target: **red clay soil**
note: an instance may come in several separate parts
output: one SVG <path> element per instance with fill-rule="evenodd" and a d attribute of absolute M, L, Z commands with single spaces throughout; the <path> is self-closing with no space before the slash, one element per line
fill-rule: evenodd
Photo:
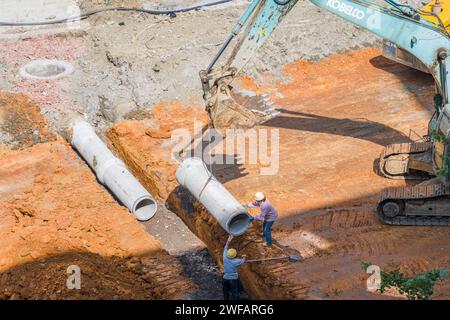
<path fill-rule="evenodd" d="M 24 150 L 9 150 L 4 148 L 0 156 L 0 231 L 1 235 L 0 258 L 0 299 L 175 299 L 188 297 L 189 292 L 195 289 L 193 283 L 184 276 L 181 264 L 164 250 L 159 242 L 146 232 L 145 228 L 100 185 L 91 171 L 62 138 L 58 137 L 56 141 L 38 144 Z M 75 264 L 81 268 L 81 290 L 70 290 L 66 288 L 67 268 Z"/>
<path fill-rule="evenodd" d="M 376 49 L 365 49 L 346 54 L 336 55 L 317 63 L 302 61 L 286 66 L 285 71 L 292 81 L 267 89 L 282 113 L 257 129 L 279 130 L 280 142 L 280 166 L 276 175 L 260 175 L 261 165 L 235 165 L 222 167 L 213 172 L 241 202 L 251 201 L 255 191 L 263 191 L 278 209 L 280 215 L 274 234 L 277 245 L 289 253 L 299 252 L 305 259 L 300 263 L 275 262 L 246 265 L 241 269 L 241 281 L 252 298 L 325 299 L 359 298 L 366 299 L 392 298 L 392 296 L 369 292 L 366 286 L 367 275 L 360 264 L 365 261 L 378 265 L 384 270 L 399 269 L 410 277 L 435 268 L 450 268 L 450 242 L 449 229 L 445 227 L 393 227 L 380 224 L 374 212 L 379 192 L 387 186 L 404 185 L 405 181 L 392 181 L 379 176 L 374 168 L 383 146 L 392 143 L 409 141 L 410 128 L 420 135 L 426 134 L 427 123 L 433 111 L 434 82 L 430 76 L 384 59 Z M 200 204 L 178 187 L 173 189 L 176 164 L 170 161 L 171 145 L 166 138 L 146 134 L 151 120 L 123 122 L 113 127 L 107 134 L 114 147 L 144 184 L 156 190 L 161 198 L 168 199 L 168 204 L 206 244 L 213 255 L 221 262 L 221 253 L 226 235 Z M 232 245 L 251 258 L 283 255 L 283 251 L 277 247 L 268 250 L 254 240 L 259 238 L 255 225 L 249 233 L 235 240 Z M 165 132 L 179 128 L 182 121 L 185 128 L 192 128 L 193 117 L 179 118 L 168 106 L 165 112 L 156 109 L 156 115 L 164 113 Z M 450 278 L 436 284 L 433 299 L 449 299 Z M 191 106 L 192 115 L 201 107 Z M 414 132 L 411 139 L 419 138 Z M 168 189 L 165 181 L 170 181 Z"/>
<path fill-rule="evenodd" d="M 43 118 L 37 105 L 26 96 L 22 94 L 0 93 L 0 135 L 7 135 L 10 141 L 3 141 L 13 148 L 24 148 L 29 147 L 37 143 L 54 140 L 54 135 L 50 134 L 47 129 L 45 120 Z"/>

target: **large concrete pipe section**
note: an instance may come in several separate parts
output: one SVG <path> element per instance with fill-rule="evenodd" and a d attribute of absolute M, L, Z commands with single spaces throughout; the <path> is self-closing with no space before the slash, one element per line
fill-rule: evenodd
<path fill-rule="evenodd" d="M 227 233 L 234 236 L 239 236 L 246 232 L 250 224 L 250 216 L 247 211 L 233 196 L 210 172 L 203 161 L 198 158 L 186 158 L 179 166 L 176 173 L 177 181 L 191 193 L 213 216 Z"/>
<path fill-rule="evenodd" d="M 150 219 L 155 215 L 157 208 L 157 202 L 130 172 L 122 161 L 115 157 L 103 142 L 96 134 L 92 126 L 88 123 L 82 120 L 77 120 L 74 125 L 72 134 L 71 143 L 94 171 L 99 181 L 109 189 L 136 217 L 140 221 L 146 221 Z"/>

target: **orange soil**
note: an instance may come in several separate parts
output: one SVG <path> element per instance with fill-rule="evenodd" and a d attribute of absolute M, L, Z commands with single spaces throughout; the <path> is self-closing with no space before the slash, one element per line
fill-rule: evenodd
<path fill-rule="evenodd" d="M 409 277 L 434 268 L 450 268 L 450 258 L 445 254 L 450 248 L 449 229 L 436 227 L 392 227 L 380 224 L 373 211 L 380 191 L 387 186 L 402 185 L 403 181 L 388 180 L 377 175 L 373 169 L 383 146 L 392 143 L 409 141 L 409 128 L 421 135 L 426 134 L 427 123 L 433 111 L 432 100 L 434 85 L 431 77 L 382 58 L 377 49 L 366 49 L 347 54 L 336 55 L 317 63 L 301 61 L 285 67 L 285 71 L 293 80 L 286 84 L 281 83 L 276 87 L 283 98 L 272 95 L 282 114 L 259 127 L 271 130 L 279 130 L 280 142 L 280 165 L 277 175 L 259 175 L 260 165 L 234 165 L 221 167 L 213 172 L 241 202 L 249 201 L 256 190 L 264 191 L 281 214 L 273 234 L 279 246 L 301 253 L 305 260 L 297 264 L 281 263 L 256 264 L 242 268 L 241 278 L 250 295 L 256 298 L 390 298 L 366 291 L 366 275 L 361 267 L 361 262 L 369 261 L 385 269 L 401 268 Z M 165 138 L 146 135 L 147 125 L 145 121 L 132 121 L 115 125 L 107 135 L 130 167 L 146 186 L 152 186 L 163 199 L 169 198 L 169 204 L 204 242 L 220 262 L 221 249 L 225 240 L 225 234 L 199 204 L 180 190 L 173 191 L 176 165 L 169 160 L 170 145 Z M 253 241 L 257 236 L 253 228 L 248 234 L 236 240 L 235 246 L 252 258 L 257 258 L 261 255 L 281 255 L 280 249 L 266 250 Z M 181 126 L 192 129 L 192 117 L 181 118 L 167 109 L 164 120 L 170 131 Z M 433 298 L 449 298 L 450 279 L 438 283 Z M 171 181 L 168 189 L 165 180 Z M 197 113 L 198 107 L 190 107 Z"/>
<path fill-rule="evenodd" d="M 140 121 L 130 120 L 121 122 L 119 126 L 113 126 L 107 133 L 110 142 L 117 152 L 118 156 L 124 159 L 127 164 L 141 180 L 152 195 L 160 200 L 165 200 L 167 196 L 178 184 L 175 178 L 174 173 L 178 165 L 177 162 L 172 160 L 172 144 L 168 143 L 162 144 L 163 141 L 171 137 L 173 131 L 180 128 L 185 128 L 193 133 L 194 128 L 193 123 L 197 122 L 201 125 L 207 123 L 207 116 L 201 108 L 193 108 L 185 106 L 179 102 L 176 102 L 171 104 L 161 103 L 154 108 L 151 115 L 149 114 L 150 119 Z M 121 144 L 125 142 L 131 142 L 124 145 Z"/>
<path fill-rule="evenodd" d="M 99 185 L 91 171 L 63 139 L 59 137 L 54 142 L 39 144 L 23 150 L 4 150 L 0 155 L 0 231 L 2 235 L 0 250 L 0 299 L 175 299 L 183 297 L 194 288 L 192 282 L 184 277 L 181 264 L 164 250 L 159 242 L 152 237 L 127 209 L 119 205 L 106 190 Z M 72 265 L 78 265 L 81 269 L 81 290 L 68 290 L 66 286 L 67 268 Z"/>
<path fill-rule="evenodd" d="M 0 130 L 3 134 L 7 134 L 11 136 L 14 143 L 13 148 L 23 148 L 28 147 L 36 143 L 45 142 L 54 140 L 54 136 L 48 132 L 45 121 L 39 111 L 39 108 L 23 94 L 0 93 Z"/>

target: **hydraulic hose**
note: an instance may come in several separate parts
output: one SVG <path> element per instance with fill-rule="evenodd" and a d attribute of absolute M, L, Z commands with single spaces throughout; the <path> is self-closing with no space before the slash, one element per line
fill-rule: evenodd
<path fill-rule="evenodd" d="M 118 7 L 106 8 L 98 9 L 86 12 L 76 16 L 55 20 L 50 21 L 30 22 L 6 22 L 0 21 L 0 26 L 38 26 L 49 25 L 79 21 L 87 18 L 93 15 L 105 12 L 113 11 L 132 12 L 137 12 L 146 13 L 152 15 L 175 15 L 176 13 L 180 13 L 192 11 L 202 9 L 202 8 L 215 6 L 233 1 L 231 0 L 218 0 L 212 2 L 201 4 L 194 5 L 182 8 L 166 9 L 148 9 L 140 8 Z"/>

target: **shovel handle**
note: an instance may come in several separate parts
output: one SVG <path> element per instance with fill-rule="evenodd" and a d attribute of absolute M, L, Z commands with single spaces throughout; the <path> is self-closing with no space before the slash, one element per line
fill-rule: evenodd
<path fill-rule="evenodd" d="M 270 258 L 260 259 L 246 260 L 246 262 L 260 262 L 274 260 L 279 260 L 291 258 L 288 256 L 284 256 L 282 257 L 278 257 Z"/>

